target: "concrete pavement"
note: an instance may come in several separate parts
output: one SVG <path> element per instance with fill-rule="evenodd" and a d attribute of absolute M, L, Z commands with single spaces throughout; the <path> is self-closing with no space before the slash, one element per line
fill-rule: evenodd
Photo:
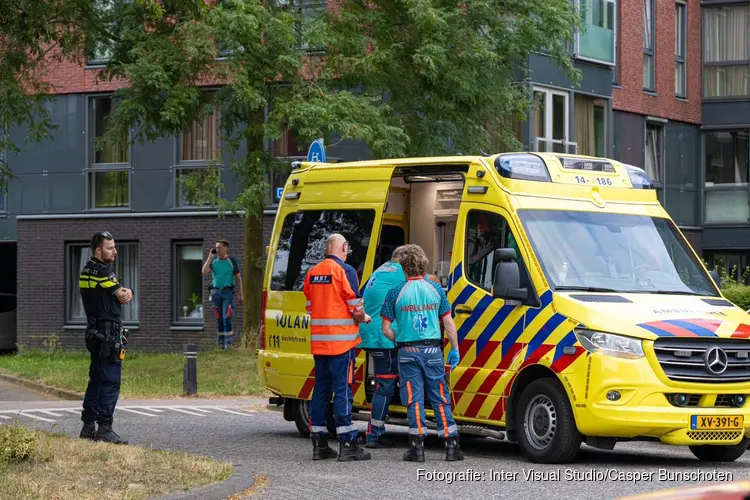
<path fill-rule="evenodd" d="M 28 402 L 45 401 L 57 401 L 58 399 L 50 395 L 42 394 L 8 382 L 0 380 L 0 408 L 4 403 L 19 401 Z"/>
<path fill-rule="evenodd" d="M 687 449 L 655 444 L 633 443 L 619 445 L 611 452 L 584 447 L 577 463 L 563 466 L 531 464 L 520 455 L 516 446 L 485 439 L 462 438 L 466 459 L 462 462 L 444 463 L 441 442 L 434 436 L 428 440 L 427 461 L 423 464 L 405 463 L 400 459 L 406 446 L 406 428 L 388 426 L 398 441 L 396 449 L 370 450 L 374 458 L 367 462 L 341 463 L 334 461 L 312 462 L 310 441 L 300 438 L 293 423 L 284 421 L 281 413 L 265 407 L 265 400 L 208 400 L 192 399 L 188 401 L 121 401 L 115 416 L 115 429 L 134 445 L 175 449 L 215 457 L 269 478 L 269 488 L 255 495 L 259 498 L 374 498 L 501 498 L 506 500 L 549 498 L 557 500 L 582 498 L 611 499 L 626 495 L 713 480 L 736 480 L 749 478 L 750 454 L 731 464 L 701 464 Z M 61 415 L 53 416 L 26 406 L 22 415 L 11 418 L 42 427 L 54 427 L 75 436 L 80 430 L 79 413 L 59 409 L 80 406 L 68 401 L 61 404 L 46 402 L 35 407 Z M 53 421 L 31 420 L 34 414 Z M 363 431 L 366 423 L 356 422 Z M 0 415 L 9 416 L 10 408 Z"/>

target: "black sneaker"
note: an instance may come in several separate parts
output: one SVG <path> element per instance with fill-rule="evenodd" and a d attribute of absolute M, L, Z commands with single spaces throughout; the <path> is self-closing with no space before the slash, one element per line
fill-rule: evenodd
<path fill-rule="evenodd" d="M 80 438 L 94 440 L 96 433 L 96 427 L 95 422 L 86 422 L 83 426 L 80 433 Z"/>
<path fill-rule="evenodd" d="M 107 425 L 100 425 L 95 435 L 95 440 L 107 442 L 115 444 L 128 444 L 128 442 L 120 437 L 117 433 L 115 433 L 111 426 Z"/>

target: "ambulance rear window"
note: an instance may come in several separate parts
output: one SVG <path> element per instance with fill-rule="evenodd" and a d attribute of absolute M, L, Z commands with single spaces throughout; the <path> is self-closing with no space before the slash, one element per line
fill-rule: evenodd
<path fill-rule="evenodd" d="M 375 218 L 375 210 L 310 210 L 287 215 L 282 226 L 274 260 L 271 289 L 279 291 L 302 291 L 307 271 L 325 258 L 325 244 L 329 234 L 338 233 L 343 235 L 349 244 L 349 253 L 346 263 L 354 267 L 361 281 Z"/>

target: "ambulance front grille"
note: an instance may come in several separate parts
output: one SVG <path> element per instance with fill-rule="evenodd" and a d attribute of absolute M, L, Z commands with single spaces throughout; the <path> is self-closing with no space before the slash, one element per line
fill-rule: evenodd
<path fill-rule="evenodd" d="M 736 430 L 734 431 L 688 431 L 686 436 L 695 441 L 733 441 L 739 438 L 743 431 Z"/>
<path fill-rule="evenodd" d="M 733 383 L 750 381 L 750 339 L 689 338 L 661 338 L 654 341 L 653 349 L 657 359 L 666 376 L 672 381 L 703 383 Z M 721 349 L 718 353 L 720 362 L 713 364 L 714 372 L 709 369 L 706 355 L 710 350 L 712 357 L 711 362 L 715 362 L 717 353 L 715 347 Z"/>

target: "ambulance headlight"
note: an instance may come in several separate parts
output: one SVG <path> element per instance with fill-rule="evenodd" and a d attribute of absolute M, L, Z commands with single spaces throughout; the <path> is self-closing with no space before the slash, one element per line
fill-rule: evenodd
<path fill-rule="evenodd" d="M 642 340 L 598 331 L 582 329 L 576 329 L 575 333 L 578 339 L 585 349 L 591 352 L 598 352 L 602 354 L 612 356 L 630 359 L 635 359 L 644 357 Z"/>

